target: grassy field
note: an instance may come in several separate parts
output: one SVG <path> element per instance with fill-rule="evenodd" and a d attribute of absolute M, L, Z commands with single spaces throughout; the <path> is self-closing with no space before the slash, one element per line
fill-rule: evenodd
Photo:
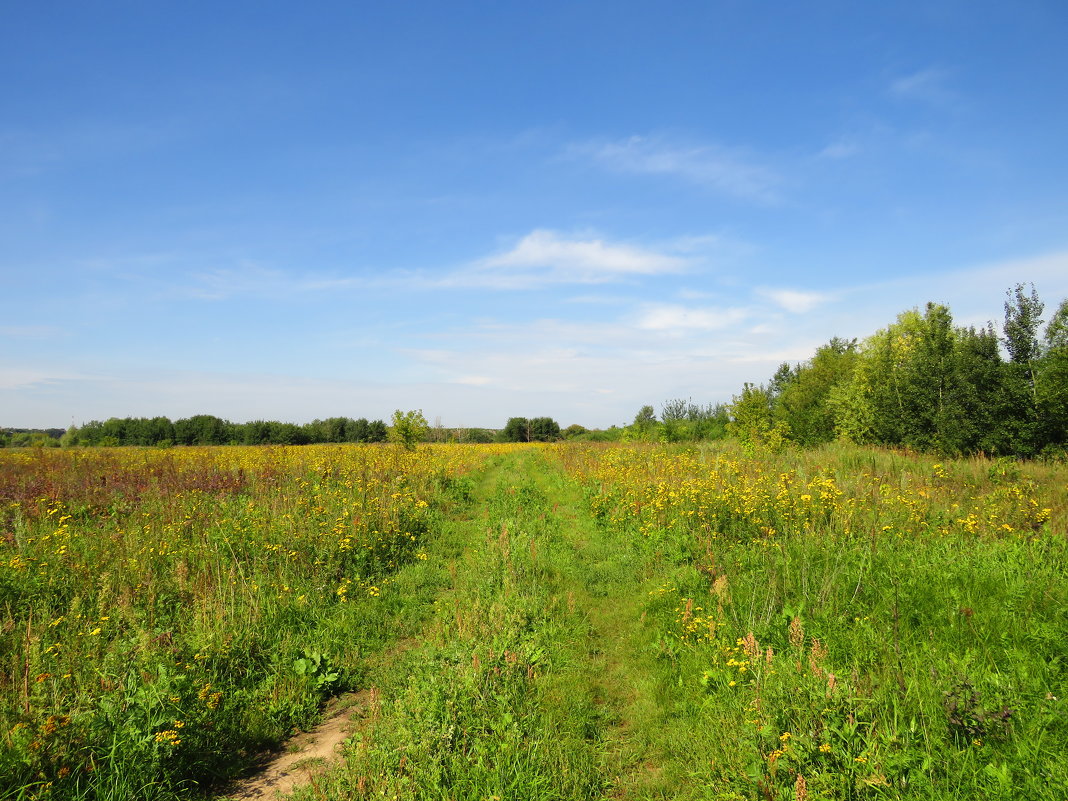
<path fill-rule="evenodd" d="M 340 765 L 296 795 L 307 799 L 655 799 L 1068 798 L 1068 576 L 1068 468 L 977 460 L 953 461 L 848 447 L 772 454 L 703 446 L 428 446 L 413 452 L 374 446 L 0 452 L 0 798 L 172 799 L 208 796 L 292 730 L 312 724 L 327 698 L 346 689 L 375 688 L 374 698 Z"/>

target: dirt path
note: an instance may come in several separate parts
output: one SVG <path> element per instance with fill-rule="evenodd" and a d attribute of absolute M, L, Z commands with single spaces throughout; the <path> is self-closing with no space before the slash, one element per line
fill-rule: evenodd
<path fill-rule="evenodd" d="M 358 730 L 372 724 L 378 713 L 379 690 L 372 687 L 337 697 L 330 702 L 321 723 L 308 732 L 303 732 L 289 739 L 277 750 L 266 755 L 251 775 L 234 782 L 215 797 L 219 801 L 251 801 L 255 799 L 283 799 L 343 761 L 343 743 Z M 371 670 L 387 670 L 409 650 L 418 644 L 419 638 L 401 637 L 383 653 L 371 659 Z M 480 490 L 485 493 L 485 487 L 493 484 L 498 470 L 492 470 L 482 476 Z"/>
<path fill-rule="evenodd" d="M 239 782 L 219 798 L 245 801 L 253 799 L 271 799 L 284 797 L 330 767 L 341 759 L 340 747 L 360 723 L 359 718 L 366 716 L 374 701 L 376 694 L 374 690 L 363 690 L 334 699 L 323 722 L 310 731 L 299 734 L 286 742 L 280 750 L 266 757 L 263 764 L 255 774 Z"/>
<path fill-rule="evenodd" d="M 449 693 L 448 710 L 427 710 L 384 697 L 382 719 L 371 708 L 371 692 L 363 692 L 313 731 L 294 740 L 256 775 L 223 796 L 229 799 L 274 799 L 314 780 L 323 799 L 352 798 L 351 778 L 331 776 L 327 768 L 342 761 L 337 746 L 358 730 L 382 742 L 382 755 L 364 764 L 369 783 L 393 794 L 404 784 L 396 780 L 406 764 L 393 761 L 413 740 L 389 738 L 394 715 L 407 709 L 404 736 L 419 741 L 424 723 L 438 736 L 455 720 L 468 739 L 463 755 L 428 750 L 423 754 L 426 782 L 440 781 L 439 770 L 466 793 L 478 787 L 479 798 L 560 798 L 559 785 L 567 780 L 586 799 L 632 800 L 671 797 L 679 778 L 664 774 L 672 752 L 654 732 L 663 725 L 665 712 L 659 708 L 658 679 L 644 624 L 645 557 L 594 522 L 583 501 L 581 489 L 550 456 L 523 451 L 503 459 L 480 476 L 470 505 L 451 516 L 450 526 L 457 532 L 456 552 L 439 554 L 453 578 L 439 599 L 443 605 L 417 642 L 438 643 L 441 668 L 455 686 L 473 688 L 471 694 Z M 494 659 L 487 642 L 495 637 L 517 652 L 519 643 L 539 641 L 532 627 L 520 634 L 507 629 L 518 624 L 553 630 L 556 637 L 540 647 L 550 653 L 546 678 L 499 687 L 478 667 L 480 659 Z M 509 747 L 504 738 L 523 721 L 532 740 L 500 761 L 484 756 L 482 770 L 470 754 Z M 500 615 L 499 627 L 459 618 L 464 608 Z M 561 737 L 577 748 L 548 761 L 530 753 L 550 751 Z M 545 724 L 529 726 L 530 698 L 537 698 Z M 497 715 L 474 723 L 458 715 L 473 708 Z M 441 688 L 429 677 L 424 697 L 434 699 Z M 484 747 L 470 732 L 487 731 Z M 454 660 L 449 650 L 464 652 L 463 660 Z"/>

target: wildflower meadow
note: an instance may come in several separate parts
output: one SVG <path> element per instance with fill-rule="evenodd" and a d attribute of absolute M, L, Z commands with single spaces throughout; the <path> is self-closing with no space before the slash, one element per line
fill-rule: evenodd
<path fill-rule="evenodd" d="M 813 449 L 742 447 L 723 442 L 697 445 L 615 444 L 118 448 L 10 449 L 0 453 L 0 799 L 210 798 L 225 795 L 230 778 L 255 771 L 258 757 L 316 722 L 328 700 L 350 690 L 373 690 L 374 703 L 356 710 L 343 753 L 295 798 L 530 799 L 628 798 L 747 799 L 1005 798 L 1062 799 L 1068 796 L 1068 593 L 1065 534 L 1068 517 L 1068 468 L 1054 463 L 952 459 L 836 444 Z"/>

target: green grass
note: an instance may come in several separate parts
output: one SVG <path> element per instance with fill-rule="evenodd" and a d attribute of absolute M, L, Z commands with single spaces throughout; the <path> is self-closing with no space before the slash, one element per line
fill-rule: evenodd
<path fill-rule="evenodd" d="M 532 450 L 505 461 L 476 487 L 466 515 L 457 517 L 441 534 L 442 541 L 467 545 L 440 562 L 440 573 L 449 580 L 423 633 L 422 644 L 375 677 L 383 697 L 379 718 L 352 742 L 346 766 L 316 787 L 318 797 L 347 798 L 360 795 L 428 799 L 470 798 L 577 799 L 602 797 L 606 787 L 600 767 L 605 715 L 587 691 L 591 672 L 587 650 L 589 623 L 572 598 L 560 570 L 570 551 L 546 483 L 548 468 L 539 452 Z"/>
<path fill-rule="evenodd" d="M 211 790 L 211 776 L 232 773 L 246 755 L 315 720 L 324 698 L 342 689 L 376 689 L 342 762 L 295 796 L 307 799 L 688 799 L 715 800 L 1068 798 L 1068 546 L 1068 472 L 1061 466 L 934 458 L 837 445 L 813 451 L 742 454 L 725 447 L 573 446 L 489 447 L 463 463 L 417 468 L 428 452 L 378 462 L 376 481 L 356 486 L 357 471 L 322 459 L 286 477 L 276 464 L 239 488 L 220 490 L 209 514 L 202 495 L 148 494 L 139 506 L 93 496 L 79 510 L 81 524 L 120 538 L 125 558 L 169 535 L 180 548 L 152 555 L 152 570 L 127 576 L 106 548 L 94 578 L 86 549 L 67 574 L 7 566 L 5 644 L 3 759 L 27 755 L 55 770 L 29 740 L 47 729 L 46 703 L 69 712 L 98 768 L 65 781 L 27 780 L 7 797 L 173 799 Z M 364 512 L 370 486 L 377 497 L 427 501 L 416 536 L 350 564 L 332 527 L 343 513 L 378 540 Z M 77 692 L 67 696 L 47 672 L 52 619 L 99 620 L 112 607 L 123 617 L 106 644 L 83 623 L 62 647 L 82 650 Z M 20 542 L 55 549 L 46 508 L 35 522 L 8 517 Z M 312 558 L 279 558 L 273 548 L 297 537 Z M 167 598 L 183 592 L 196 611 L 188 626 Z M 157 518 L 141 535 L 131 522 L 149 502 Z M 184 740 L 181 750 L 169 750 L 167 731 Z M 297 597 L 320 590 L 311 611 Z M 132 590 L 147 575 L 154 593 Z M 140 740 L 153 759 L 137 759 Z M 225 689 L 216 709 L 205 701 Z"/>
<path fill-rule="evenodd" d="M 650 471 L 595 472 L 610 450 L 534 449 L 508 457 L 474 490 L 467 516 L 455 519 L 454 541 L 466 547 L 447 568 L 452 579 L 405 670 L 369 677 L 383 686 L 383 708 L 352 743 L 346 764 L 305 798 L 513 799 L 546 798 L 714 799 L 1019 798 L 1062 799 L 1068 791 L 1065 643 L 1068 639 L 1064 536 L 1048 523 L 1032 534 L 972 535 L 948 519 L 942 497 L 971 501 L 1009 516 L 985 521 L 994 533 L 1003 518 L 1019 526 L 1022 513 L 1001 503 L 1005 481 L 1026 481 L 1027 475 L 1001 476 L 1002 466 L 972 461 L 947 464 L 900 455 L 845 449 L 755 457 L 732 480 L 793 470 L 805 481 L 834 477 L 846 497 L 867 498 L 873 485 L 894 488 L 878 508 L 841 509 L 790 527 L 789 505 L 782 506 L 774 535 L 764 533 L 775 504 L 721 519 L 734 534 L 707 539 L 704 527 L 686 522 L 683 499 L 666 500 L 655 526 L 631 515 L 645 481 L 667 493 L 686 477 L 685 450 L 644 449 Z M 1019 486 L 1055 508 L 1063 508 L 1064 472 L 1024 466 L 1061 484 Z M 730 453 L 705 453 L 699 464 L 735 459 Z M 926 494 L 935 498 L 921 512 L 916 504 Z"/>
<path fill-rule="evenodd" d="M 362 686 L 369 660 L 417 619 L 422 601 L 420 543 L 452 498 L 450 486 L 471 469 L 461 450 L 406 455 L 383 447 L 5 452 L 0 459 L 0 778 L 0 798 L 170 799 L 203 793 L 248 765 L 294 730 L 315 723 L 325 700 L 337 692 Z M 402 601 L 383 602 L 379 592 L 394 580 L 408 588 Z"/>

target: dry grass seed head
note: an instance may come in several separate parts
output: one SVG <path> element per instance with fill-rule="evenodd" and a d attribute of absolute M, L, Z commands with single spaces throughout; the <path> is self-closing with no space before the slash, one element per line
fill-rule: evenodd
<path fill-rule="evenodd" d="M 761 648 L 752 631 L 749 631 L 743 640 L 742 647 L 747 657 L 754 660 L 761 656 Z"/>
<path fill-rule="evenodd" d="M 828 653 L 828 648 L 817 639 L 813 639 L 811 645 L 809 657 L 809 664 L 812 674 L 822 679 L 824 673 L 823 664 L 826 660 Z"/>

